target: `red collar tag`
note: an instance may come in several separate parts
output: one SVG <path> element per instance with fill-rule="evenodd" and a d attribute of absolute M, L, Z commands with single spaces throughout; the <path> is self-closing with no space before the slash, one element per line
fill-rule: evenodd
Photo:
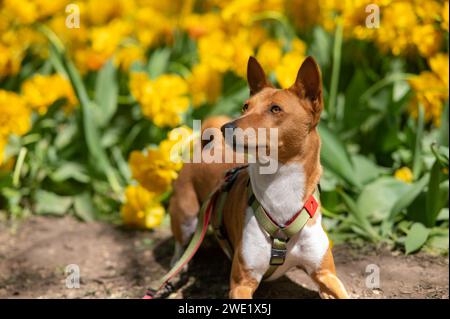
<path fill-rule="evenodd" d="M 316 212 L 318 207 L 318 203 L 313 195 L 311 195 L 308 199 L 304 205 L 304 207 L 307 211 L 311 218 L 315 215 Z"/>

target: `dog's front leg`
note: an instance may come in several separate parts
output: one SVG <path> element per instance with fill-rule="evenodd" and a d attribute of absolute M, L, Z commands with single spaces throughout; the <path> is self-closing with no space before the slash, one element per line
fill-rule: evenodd
<path fill-rule="evenodd" d="M 230 283 L 230 288 L 229 297 L 233 299 L 252 299 L 253 294 L 259 285 L 261 279 L 257 279 L 254 273 L 246 267 L 240 254 L 240 249 L 236 249 L 233 257 L 231 274 Z"/>
<path fill-rule="evenodd" d="M 337 276 L 336 274 L 334 262 L 330 246 L 326 252 L 322 260 L 320 267 L 314 271 L 311 275 L 311 277 L 316 283 L 319 287 L 319 293 L 322 299 L 348 299 L 349 296 L 344 286 Z"/>

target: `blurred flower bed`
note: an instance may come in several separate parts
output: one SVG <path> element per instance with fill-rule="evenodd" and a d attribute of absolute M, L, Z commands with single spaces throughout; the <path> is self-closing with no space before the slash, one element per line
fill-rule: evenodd
<path fill-rule="evenodd" d="M 17 220 L 31 214 L 73 214 L 83 220 L 99 219 L 150 229 L 159 226 L 166 218 L 165 210 L 173 182 L 183 164 L 170 160 L 170 149 L 182 137 L 191 135 L 192 120 L 220 114 L 236 116 L 249 92 L 244 78 L 249 55 L 255 56 L 265 68 L 272 82 L 283 88 L 291 86 L 305 55 L 313 55 L 321 65 L 324 84 L 325 109 L 319 129 L 322 137 L 322 202 L 326 228 L 335 242 L 365 240 L 403 247 L 408 254 L 422 248 L 438 252 L 448 252 L 448 188 L 449 2 L 433 0 L 223 0 L 188 1 L 122 0 L 49 1 L 45 0 L 2 0 L 0 4 L 0 208 L 4 219 Z M 74 12 L 65 7 L 75 3 L 80 19 L 79 28 L 69 28 L 67 23 Z M 365 24 L 375 5 L 380 11 L 379 27 L 370 28 Z"/>

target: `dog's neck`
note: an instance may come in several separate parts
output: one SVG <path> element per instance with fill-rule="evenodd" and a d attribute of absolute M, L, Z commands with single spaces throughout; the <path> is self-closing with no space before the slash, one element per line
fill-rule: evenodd
<path fill-rule="evenodd" d="M 303 206 L 307 196 L 312 194 L 319 181 L 321 173 L 321 168 L 319 160 L 319 151 L 310 153 L 304 157 L 283 164 L 279 163 L 278 168 L 274 174 L 261 174 L 260 164 L 256 163 L 249 164 L 248 169 L 251 185 L 256 198 L 271 216 L 278 224 L 284 224 L 294 216 Z"/>

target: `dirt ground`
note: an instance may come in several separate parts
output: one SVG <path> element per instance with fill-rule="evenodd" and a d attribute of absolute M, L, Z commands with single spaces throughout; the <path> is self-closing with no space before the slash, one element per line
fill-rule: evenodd
<path fill-rule="evenodd" d="M 173 241 L 167 228 L 152 232 L 129 230 L 109 224 L 101 223 L 83 223 L 71 218 L 32 217 L 24 221 L 14 233 L 4 225 L 0 225 L 0 298 L 141 298 L 146 286 L 163 275 L 168 268 L 173 246 Z M 449 268 L 448 257 L 438 257 L 421 254 L 408 256 L 383 250 L 376 250 L 370 247 L 357 248 L 346 245 L 340 245 L 333 248 L 338 273 L 353 298 L 449 298 Z M 192 261 L 186 279 L 180 283 L 179 288 L 168 298 L 227 298 L 227 293 L 230 264 L 213 239 L 209 237 Z M 319 298 L 315 287 L 309 278 L 300 270 L 292 270 L 284 277 L 273 282 L 261 284 L 255 297 L 262 298 Z M 80 270 L 81 278 L 80 288 L 67 288 L 65 282 L 65 267 L 70 264 L 77 264 Z M 380 289 L 366 289 L 366 267 L 370 264 L 376 264 L 380 270 Z"/>

